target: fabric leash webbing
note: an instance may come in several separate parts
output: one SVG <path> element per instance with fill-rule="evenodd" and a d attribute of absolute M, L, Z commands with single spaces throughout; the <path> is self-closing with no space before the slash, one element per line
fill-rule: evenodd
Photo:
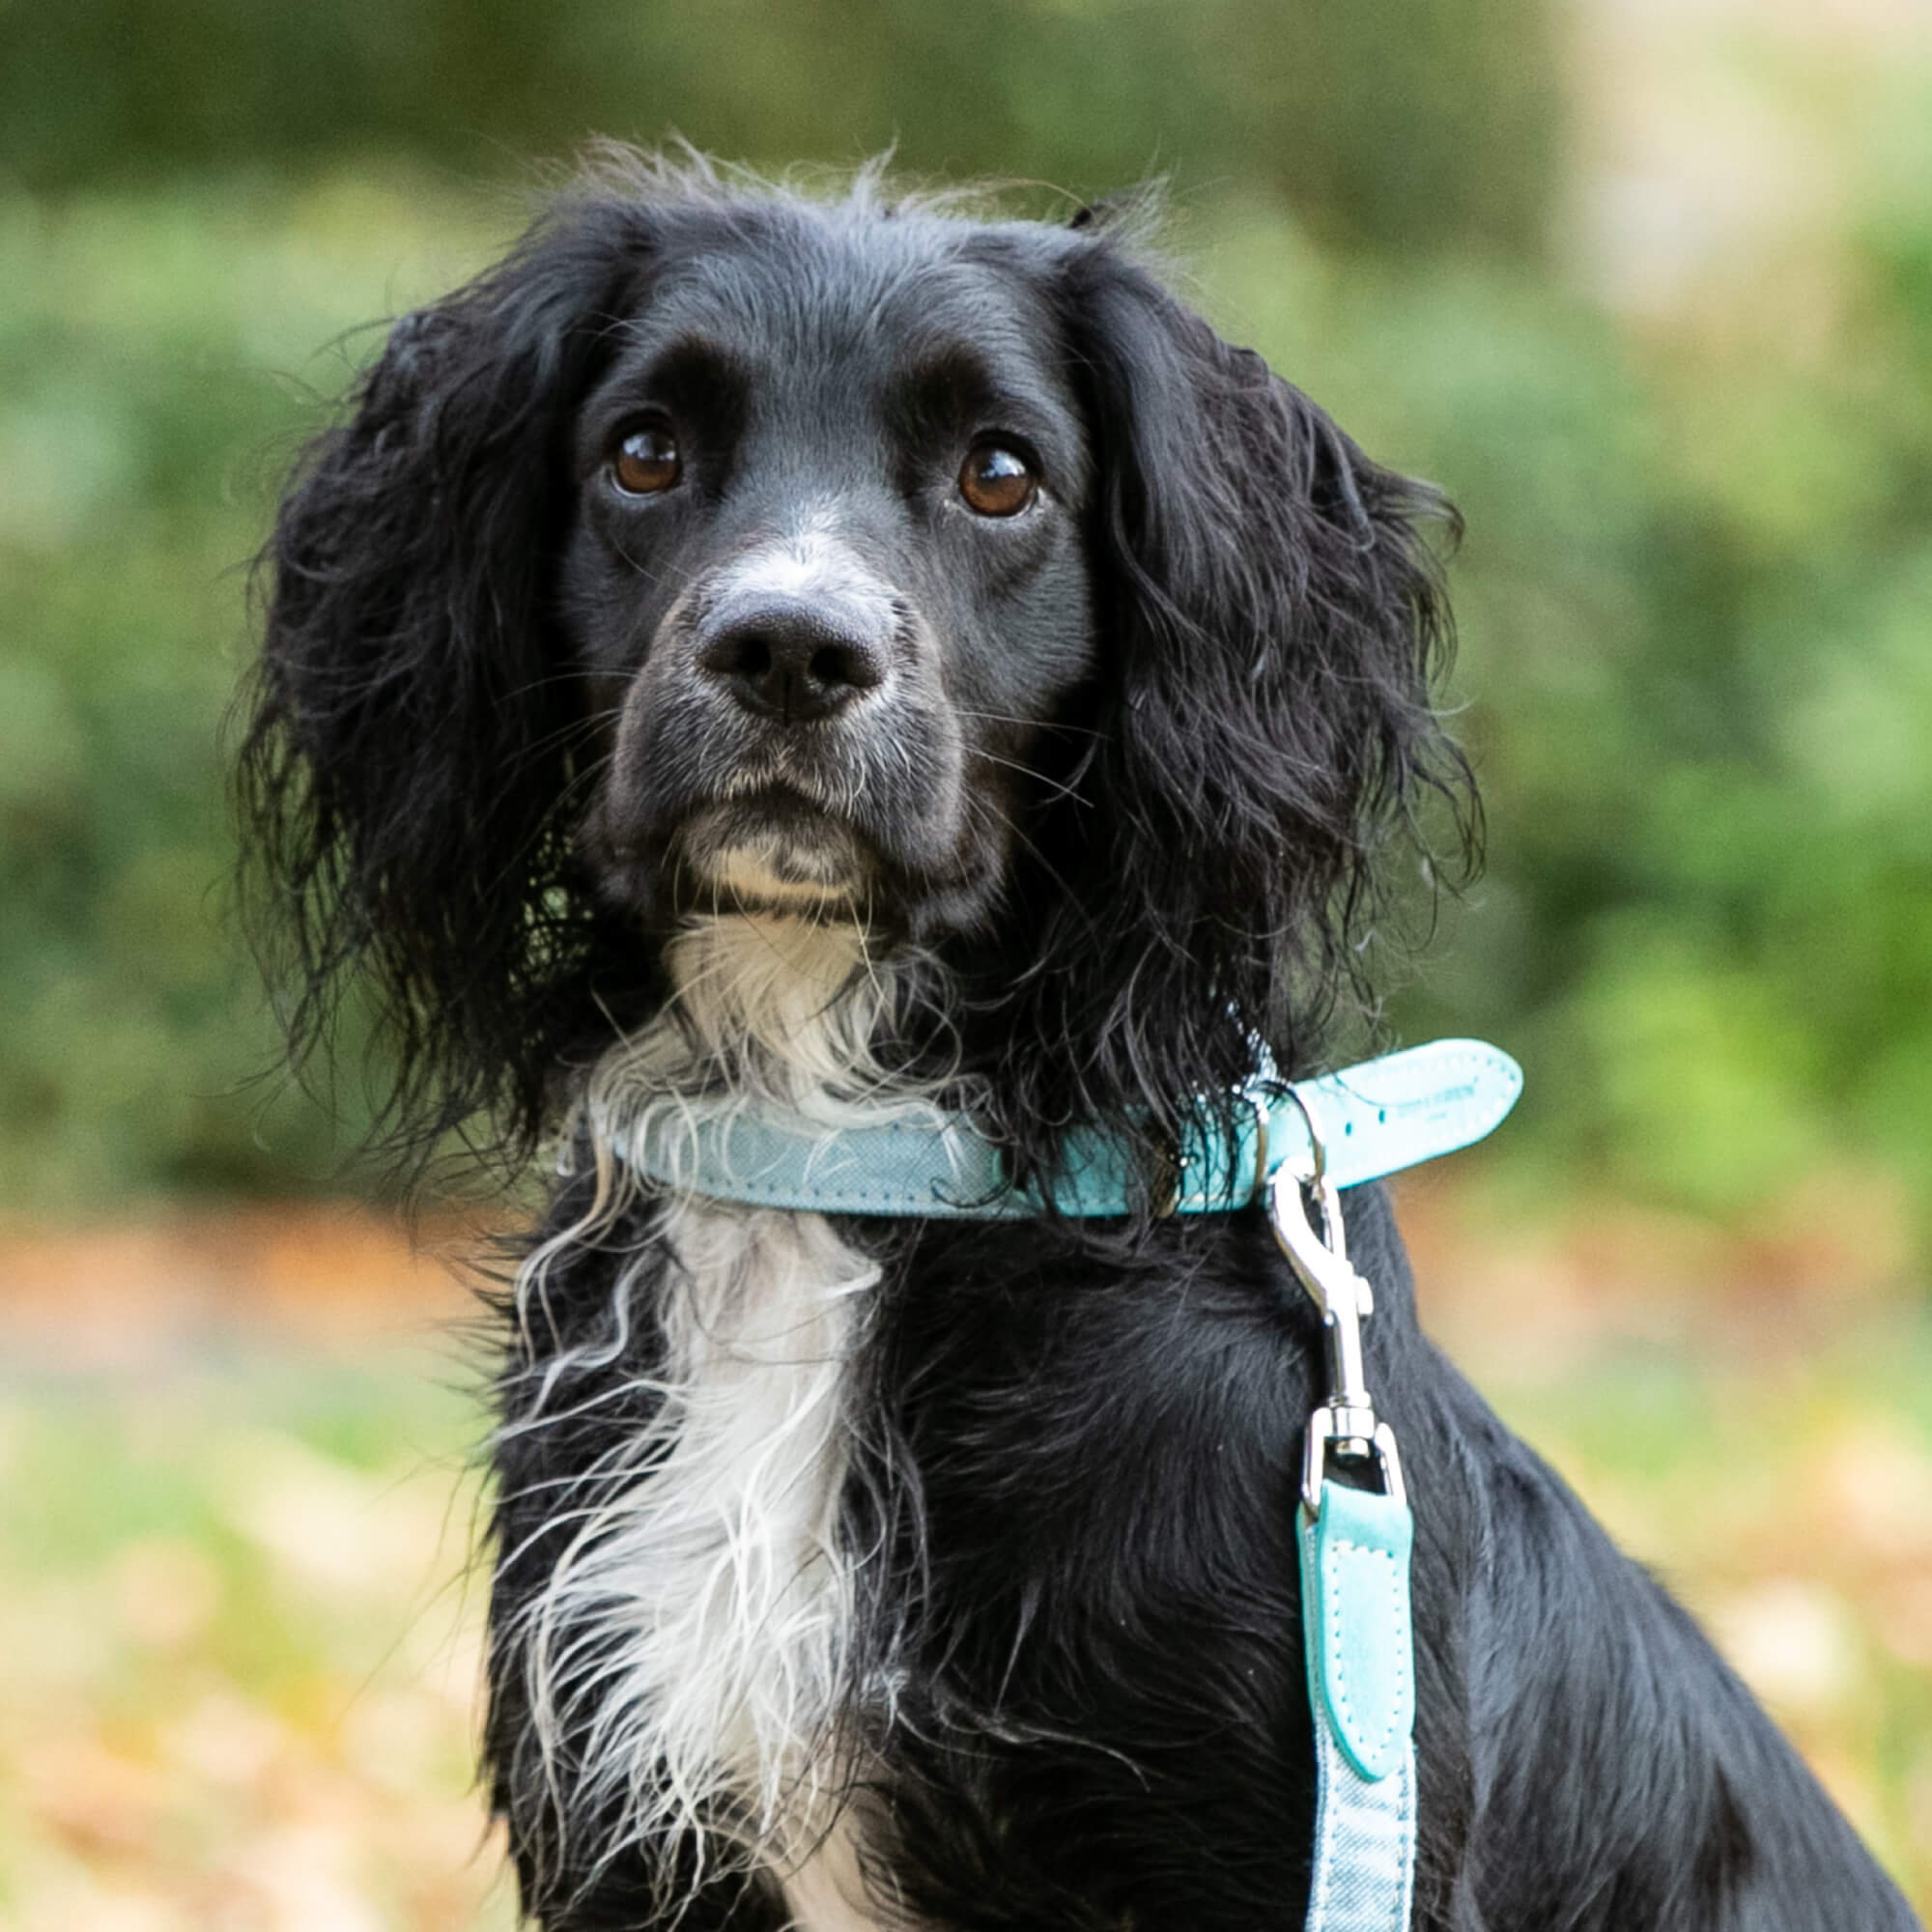
<path fill-rule="evenodd" d="M 1412 1731 L 1413 1677 L 1408 1581 L 1412 1520 L 1405 1504 L 1390 1496 L 1350 1490 L 1331 1481 L 1323 1483 L 1320 1517 L 1300 1513 L 1299 1537 L 1305 1656 L 1316 1749 L 1317 1805 L 1306 1932 L 1406 1932 L 1410 1912 L 1417 1826 L 1416 1775 Z"/>
<path fill-rule="evenodd" d="M 1316 1756 L 1317 1810 L 1305 1932 L 1406 1932 L 1410 1915 L 1418 1815 L 1413 1734 L 1414 1679 L 1410 1579 L 1413 1528 L 1395 1434 L 1378 1414 L 1368 1386 L 1360 1325 L 1374 1308 L 1373 1289 L 1350 1264 L 1338 1188 L 1327 1167 L 1325 1142 L 1311 1122 L 1311 1164 L 1280 1171 L 1269 1188 L 1267 1214 L 1278 1243 L 1322 1318 L 1327 1396 L 1310 1414 L 1306 1432 L 1297 1526 L 1303 1639 Z M 1331 1458 L 1375 1470 L 1379 1491 L 1345 1486 L 1327 1474 Z M 1320 1206 L 1320 1230 L 1309 1213 L 1310 1200 Z"/>

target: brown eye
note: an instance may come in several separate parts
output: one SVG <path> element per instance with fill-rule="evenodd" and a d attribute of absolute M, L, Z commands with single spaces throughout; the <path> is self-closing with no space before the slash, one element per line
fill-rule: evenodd
<path fill-rule="evenodd" d="M 969 506 L 980 516 L 1001 518 L 1015 515 L 1035 501 L 1038 483 L 1026 459 L 1007 446 L 983 443 L 970 452 L 958 475 L 958 491 Z"/>
<path fill-rule="evenodd" d="M 662 493 L 676 484 L 681 474 L 681 460 L 675 437 L 664 425 L 649 425 L 629 432 L 619 442 L 611 463 L 611 472 L 619 490 L 629 495 L 642 496 Z"/>

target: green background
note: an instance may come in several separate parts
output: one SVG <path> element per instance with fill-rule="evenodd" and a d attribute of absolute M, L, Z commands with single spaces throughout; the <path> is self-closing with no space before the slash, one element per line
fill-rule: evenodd
<path fill-rule="evenodd" d="M 0 1205 L 49 1211 L 173 1193 L 272 1195 L 374 1185 L 347 1157 L 365 1105 L 355 1060 L 322 1108 L 267 1078 L 275 1034 L 225 914 L 224 707 L 248 652 L 247 574 L 286 465 L 399 311 L 488 262 L 587 136 L 687 137 L 734 158 L 840 170 L 890 145 L 914 177 L 997 177 L 1030 209 L 1166 174 L 1173 241 L 1202 305 L 1323 402 L 1378 457 L 1445 484 L 1469 520 L 1452 580 L 1464 639 L 1453 696 L 1489 797 L 1492 865 L 1392 1014 L 1398 1033 L 1485 1033 L 1527 1063 L 1529 1094 L 1504 1158 L 1535 1185 L 1633 1194 L 1730 1222 L 1764 1215 L 1818 1173 L 1887 1177 L 1920 1240 L 1932 1193 L 1932 105 L 1927 34 L 1795 50 L 1734 11 L 1691 53 L 1705 65 L 1694 116 L 1744 97 L 1742 161 L 1830 184 L 1800 220 L 1716 213 L 1661 299 L 1643 276 L 1683 255 L 1668 208 L 1613 246 L 1630 105 L 1571 13 L 1532 0 L 1026 4 L 642 5 L 366 0 L 331 9 L 89 0 L 0 17 Z"/>

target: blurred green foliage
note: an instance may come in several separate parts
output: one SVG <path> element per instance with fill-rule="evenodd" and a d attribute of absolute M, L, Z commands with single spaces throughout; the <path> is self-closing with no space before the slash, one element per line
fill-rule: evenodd
<path fill-rule="evenodd" d="M 191 188 L 0 204 L 0 589 L 6 611 L 0 706 L 0 1201 L 49 1208 L 140 1192 L 329 1185 L 366 1110 L 353 1091 L 335 1097 L 347 1130 L 259 1075 L 275 1061 L 275 1031 L 228 913 L 231 854 L 221 726 L 247 658 L 248 559 L 262 539 L 280 473 L 379 336 L 356 326 L 457 280 L 485 251 L 472 210 L 421 206 L 349 179 L 310 191 Z"/>
<path fill-rule="evenodd" d="M 330 7 L 265 7 L 248 0 L 76 0 L 21 21 L 0 73 L 0 163 L 37 191 L 136 183 L 230 165 L 301 167 L 354 153 L 437 158 L 470 173 L 500 174 L 505 157 L 568 152 L 594 135 L 656 142 L 676 128 L 712 151 L 769 166 L 810 157 L 851 164 L 892 144 L 908 171 L 1048 181 L 1080 193 L 1114 190 L 1158 168 L 1186 183 L 1236 180 L 1278 188 L 1327 232 L 1381 244 L 1532 250 L 1540 243 L 1560 123 L 1554 14 L 1547 0 L 1463 0 L 1452 11 L 1424 0 L 987 0 L 958 8 L 916 0 L 582 0 L 537 8 L 513 0 L 351 0 Z"/>
<path fill-rule="evenodd" d="M 1489 808 L 1492 867 L 1454 924 L 1456 941 L 1404 1010 L 1410 1031 L 1456 1026 L 1506 1040 L 1525 1059 L 1543 1151 L 1585 1175 L 1722 1213 L 1749 1208 L 1812 1165 L 1884 1161 L 1932 1193 L 1932 392 L 1922 303 L 1930 296 L 1871 244 L 1848 267 L 1860 295 L 1829 355 L 1800 364 L 1777 346 L 1687 334 L 1636 343 L 1551 283 L 1517 270 L 1334 261 L 1298 242 L 1280 214 L 1252 212 L 1212 243 L 1218 305 L 1386 458 L 1446 483 L 1470 531 L 1453 578 L 1464 646 L 1459 679 Z"/>
<path fill-rule="evenodd" d="M 1453 580 L 1465 645 L 1457 686 L 1490 802 L 1492 867 L 1397 1017 L 1404 1032 L 1482 1031 L 1519 1052 L 1532 1075 L 1517 1158 L 1723 1215 L 1748 1211 L 1819 1159 L 1897 1170 L 1932 1204 L 1932 195 L 1894 194 L 1833 245 L 1837 298 L 1822 338 L 1799 350 L 1767 328 L 1632 327 L 1605 314 L 1548 267 L 1562 142 L 1550 12 L 1537 0 L 1428 7 L 1074 0 L 931 11 L 903 0 L 841 0 L 808 11 L 732 0 L 703 8 L 401 4 L 309 11 L 85 0 L 38 14 L 0 76 L 0 1201 L 50 1207 L 144 1191 L 334 1185 L 341 1144 L 320 1112 L 248 1084 L 274 1035 L 221 919 L 229 853 L 216 726 L 247 655 L 246 571 L 286 463 L 396 313 L 484 263 L 519 227 L 518 197 L 454 184 L 586 133 L 684 131 L 720 153 L 850 160 L 894 137 L 911 169 L 1046 179 L 1086 192 L 1171 163 L 1180 188 L 1174 235 L 1208 311 L 1315 394 L 1379 458 L 1444 483 L 1470 524 Z M 362 1099 L 335 1096 L 351 1140 Z"/>

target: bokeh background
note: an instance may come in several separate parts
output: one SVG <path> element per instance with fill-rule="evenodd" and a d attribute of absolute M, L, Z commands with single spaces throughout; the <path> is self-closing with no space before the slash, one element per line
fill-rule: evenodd
<path fill-rule="evenodd" d="M 349 0 L 329 9 L 218 0 L 0 3 L 0 1921 L 70 1932 L 507 1926 L 511 1911 L 469 1776 L 479 1583 L 469 1576 L 477 1421 L 462 1289 L 442 1264 L 472 1224 L 432 1211 L 413 1254 L 351 1154 L 367 1104 L 355 1068 L 319 1100 L 270 1079 L 274 1028 L 227 919 L 221 719 L 248 649 L 247 570 L 287 464 L 397 314 L 489 261 L 573 151 L 596 132 L 836 172 L 890 145 L 912 177 L 998 177 L 1030 213 L 1164 174 L 1193 297 L 1321 400 L 1380 459 L 1444 483 L 1469 522 L 1453 578 L 1463 637 L 1454 696 L 1490 799 L 1491 867 L 1390 1012 L 1395 1034 L 1483 1033 L 1526 1063 L 1529 1094 L 1493 1148 L 1420 1175 L 1402 1192 L 1430 1320 L 1497 1402 L 1709 1623 L 1922 1908 L 1932 1910 L 1932 16 L 1923 0 Z"/>

